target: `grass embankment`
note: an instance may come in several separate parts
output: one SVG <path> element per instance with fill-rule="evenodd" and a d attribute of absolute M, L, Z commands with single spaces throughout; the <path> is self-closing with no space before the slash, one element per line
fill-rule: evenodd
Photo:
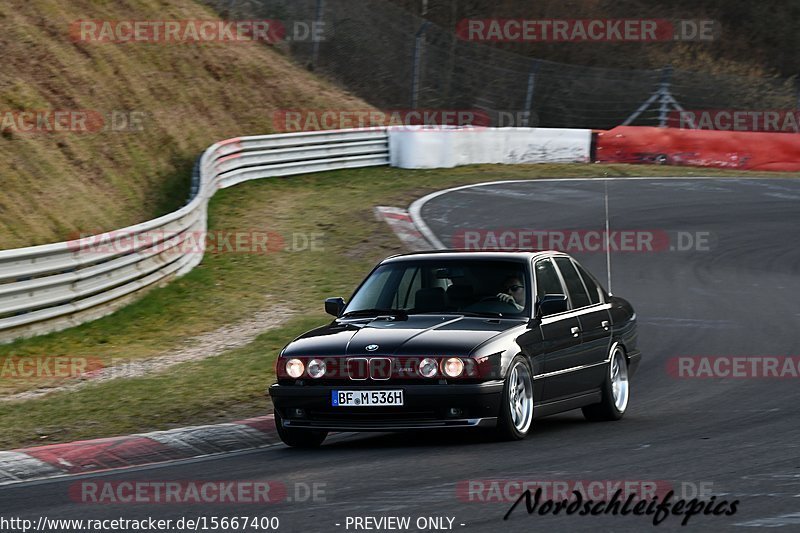
<path fill-rule="evenodd" d="M 0 3 L 0 43 L 4 71 L 0 83 L 0 159 L 3 163 L 0 181 L 0 250 L 66 240 L 73 234 L 117 229 L 172 211 L 181 205 L 188 195 L 189 175 L 194 158 L 209 145 L 224 138 L 249 134 L 272 133 L 274 110 L 303 108 L 364 109 L 370 106 L 301 69 L 274 49 L 259 43 L 210 43 L 196 44 L 83 42 L 70 36 L 70 24 L 78 20 L 210 20 L 218 17 L 210 10 L 191 0 L 132 0 L 104 2 L 93 0 L 6 0 Z M 115 112 L 115 129 L 95 132 L 62 132 L 22 131 L 14 113 L 43 111 L 88 111 L 102 115 L 108 127 Z M 140 126 L 124 129 L 124 120 L 136 120 Z"/>
<path fill-rule="evenodd" d="M 486 166 L 442 170 L 410 171 L 380 167 L 250 182 L 219 192 L 211 202 L 210 223 L 211 230 L 259 230 L 275 232 L 290 240 L 292 233 L 323 233 L 322 251 L 280 252 L 262 255 L 238 254 L 208 255 L 197 269 L 166 287 L 152 291 L 141 300 L 103 319 L 55 334 L 0 347 L 0 354 L 20 356 L 63 355 L 104 358 L 142 359 L 169 352 L 199 334 L 236 321 L 280 302 L 300 314 L 282 327 L 266 332 L 248 345 L 205 360 L 177 365 L 158 375 L 91 384 L 75 392 L 58 392 L 30 401 L 0 403 L 0 449 L 35 444 L 130 433 L 254 416 L 269 412 L 264 390 L 273 378 L 274 358 L 281 347 L 294 336 L 327 320 L 321 301 L 330 295 L 348 296 L 366 272 L 381 258 L 404 250 L 386 225 L 373 217 L 374 205 L 404 206 L 430 191 L 463 184 L 505 179 L 534 179 L 538 177 L 569 177 L 647 175 L 706 175 L 729 176 L 737 173 L 668 167 L 573 165 Z M 5 394 L 42 385 L 5 379 L 0 385 Z"/>

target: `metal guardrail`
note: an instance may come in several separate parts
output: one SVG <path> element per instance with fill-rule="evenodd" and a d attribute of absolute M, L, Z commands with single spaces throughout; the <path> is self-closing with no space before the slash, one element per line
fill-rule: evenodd
<path fill-rule="evenodd" d="M 216 190 L 254 179 L 389 164 L 388 136 L 385 129 L 324 131 L 234 138 L 212 145 L 200 157 L 193 172 L 191 197 L 185 206 L 174 212 L 146 222 L 118 230 L 77 240 L 11 250 L 0 250 L 0 342 L 60 330 L 107 315 L 142 294 L 145 290 L 188 272 L 201 262 L 203 254 L 195 250 L 187 253 L 182 248 L 188 241 L 206 233 L 208 203 Z"/>

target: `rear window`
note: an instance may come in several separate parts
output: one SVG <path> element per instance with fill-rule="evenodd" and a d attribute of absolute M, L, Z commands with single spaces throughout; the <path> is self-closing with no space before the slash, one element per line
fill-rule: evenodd
<path fill-rule="evenodd" d="M 579 263 L 575 262 L 577 268 L 585 285 L 592 304 L 602 303 L 604 300 L 604 295 L 603 291 L 592 275 L 587 272 Z"/>

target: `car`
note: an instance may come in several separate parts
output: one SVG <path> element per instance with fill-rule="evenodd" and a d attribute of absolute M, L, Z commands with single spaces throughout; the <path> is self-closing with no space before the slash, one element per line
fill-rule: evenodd
<path fill-rule="evenodd" d="M 556 251 L 434 251 L 391 256 L 378 264 L 358 287 L 347 304 L 343 298 L 327 298 L 324 309 L 336 318 L 330 323 L 299 336 L 283 348 L 276 361 L 277 382 L 269 387 L 279 437 L 290 447 L 319 447 L 330 431 L 394 431 L 457 428 L 488 428 L 503 440 L 523 439 L 530 431 L 534 419 L 579 408 L 588 420 L 620 420 L 628 409 L 632 377 L 642 356 L 637 347 L 636 313 L 628 301 L 608 293 L 598 280 L 569 255 Z"/>

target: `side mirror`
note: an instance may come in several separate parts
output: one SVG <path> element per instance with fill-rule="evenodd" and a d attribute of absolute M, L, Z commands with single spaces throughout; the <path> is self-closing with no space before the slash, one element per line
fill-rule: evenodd
<path fill-rule="evenodd" d="M 339 297 L 329 298 L 325 300 L 325 312 L 338 318 L 341 314 L 345 306 L 345 302 L 343 298 Z"/>
<path fill-rule="evenodd" d="M 545 294 L 537 303 L 535 309 L 535 318 L 541 318 L 547 316 L 564 312 L 568 310 L 568 299 L 566 295 L 560 294 Z"/>

